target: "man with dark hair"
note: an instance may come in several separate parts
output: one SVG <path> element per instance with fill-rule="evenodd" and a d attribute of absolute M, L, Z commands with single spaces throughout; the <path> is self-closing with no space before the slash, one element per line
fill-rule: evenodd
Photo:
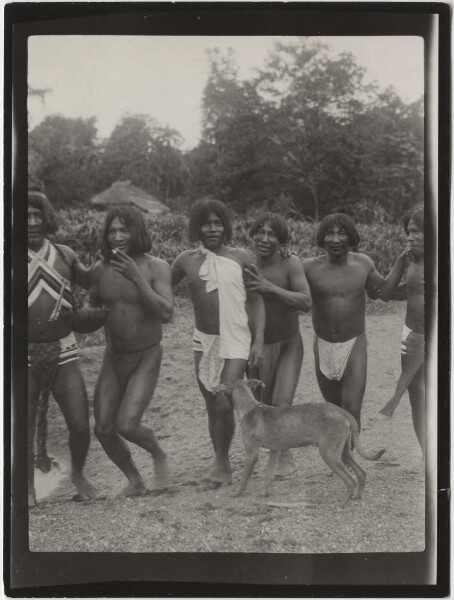
<path fill-rule="evenodd" d="M 34 482 L 34 447 L 37 409 L 40 396 L 47 397 L 51 391 L 63 413 L 69 432 L 69 445 L 71 457 L 71 479 L 78 492 L 77 498 L 83 500 L 97 497 L 97 492 L 84 476 L 83 469 L 89 446 L 88 402 L 84 381 L 80 370 L 78 346 L 74 335 L 68 326 L 59 318 L 61 308 L 72 308 L 71 281 L 88 288 L 89 270 L 82 265 L 73 251 L 66 246 L 52 243 L 46 236 L 57 231 L 57 220 L 52 207 L 44 194 L 36 190 L 29 190 L 28 195 L 28 497 L 29 507 L 34 506 L 36 502 Z"/>
<path fill-rule="evenodd" d="M 251 366 L 259 366 L 262 357 L 265 313 L 262 297 L 256 293 L 247 293 L 243 280 L 243 269 L 252 265 L 252 257 L 248 251 L 227 246 L 232 234 L 232 227 L 226 206 L 222 202 L 211 199 L 202 199 L 193 204 L 188 229 L 190 242 L 201 242 L 200 248 L 184 251 L 176 259 L 172 267 L 172 279 L 174 286 L 186 277 L 195 315 L 195 327 L 193 343 L 196 374 L 199 386 L 206 402 L 210 435 L 215 453 L 215 461 L 206 478 L 214 485 L 230 484 L 232 479 L 229 457 L 229 449 L 234 431 L 233 407 L 226 395 L 213 393 L 219 382 L 229 384 L 243 377 L 248 360 Z M 248 323 L 248 312 L 250 316 L 252 335 Z"/>
<path fill-rule="evenodd" d="M 281 246 L 288 245 L 289 233 L 285 218 L 273 213 L 264 213 L 255 220 L 249 231 L 254 243 L 257 269 L 252 267 L 245 269 L 245 283 L 247 291 L 260 293 L 265 301 L 266 321 L 264 340 L 264 358 L 257 374 L 251 373 L 252 377 L 258 378 L 266 385 L 262 392 L 262 403 L 274 406 L 290 406 L 293 402 L 303 360 L 303 342 L 299 329 L 299 311 L 309 312 L 311 305 L 311 300 L 309 288 L 301 261 L 297 256 L 291 255 L 285 258 L 281 254 Z M 280 453 L 275 476 L 282 478 L 293 474 L 297 469 L 289 450 Z"/>
<path fill-rule="evenodd" d="M 167 480 L 167 456 L 160 446 L 152 430 L 141 423 L 141 419 L 153 396 L 159 374 L 162 355 L 162 324 L 168 322 L 172 316 L 173 304 L 170 268 L 166 262 L 148 254 L 151 248 L 151 240 L 141 213 L 133 207 L 121 205 L 110 209 L 106 216 L 102 237 L 102 248 L 103 260 L 96 263 L 91 273 L 90 304 L 103 307 L 109 311 L 105 325 L 106 347 L 104 358 L 95 391 L 94 403 L 95 413 L 95 433 L 109 458 L 115 463 L 128 479 L 128 483 L 119 496 L 128 497 L 144 496 L 147 492 L 145 484 L 133 461 L 125 439 L 136 444 L 151 453 L 154 463 L 156 483 L 163 487 Z"/>
<path fill-rule="evenodd" d="M 324 255 L 304 260 L 303 264 L 312 295 L 312 317 L 315 334 L 314 351 L 317 380 L 323 396 L 326 400 L 344 408 L 354 416 L 360 427 L 360 413 L 366 385 L 367 371 L 367 348 L 365 328 L 365 293 L 382 287 L 385 281 L 376 270 L 373 261 L 366 255 L 350 251 L 359 245 L 359 235 L 351 218 L 344 214 L 336 213 L 325 216 L 319 225 L 317 232 L 317 244 L 326 251 Z"/>
<path fill-rule="evenodd" d="M 402 219 L 408 242 L 407 246 L 401 254 L 386 279 L 380 297 L 384 301 L 391 299 L 407 299 L 407 307 L 401 342 L 401 359 L 402 373 L 397 385 L 395 393 L 389 404 L 388 410 L 386 407 L 380 412 L 391 417 L 406 388 L 409 393 L 414 429 L 423 454 L 425 450 L 425 389 L 424 366 L 424 214 L 424 205 L 417 205 L 405 213 Z M 406 283 L 399 284 L 406 270 Z"/>

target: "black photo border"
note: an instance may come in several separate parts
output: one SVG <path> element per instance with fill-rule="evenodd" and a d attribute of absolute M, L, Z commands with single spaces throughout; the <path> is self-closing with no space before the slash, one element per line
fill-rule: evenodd
<path fill-rule="evenodd" d="M 5 593 L 12 597 L 159 597 L 167 596 L 230 597 L 443 597 L 449 593 L 450 535 L 449 491 L 450 409 L 450 347 L 449 343 L 450 303 L 449 223 L 450 219 L 450 104 L 451 76 L 450 53 L 450 8 L 448 4 L 432 2 L 284 3 L 29 3 L 15 2 L 4 6 L 4 249 L 5 292 L 4 297 L 4 569 Z M 433 285 L 438 288 L 438 377 L 438 445 L 437 522 L 426 515 L 426 539 L 430 540 L 431 526 L 437 529 L 437 548 L 428 546 L 422 553 L 300 554 L 98 553 L 36 553 L 28 551 L 28 518 L 26 484 L 26 449 L 23 440 L 27 439 L 26 301 L 26 203 L 27 165 L 27 40 L 30 35 L 94 34 L 100 35 L 419 35 L 425 38 L 426 82 L 428 65 L 427 50 L 433 44 L 430 23 L 434 15 L 438 18 L 439 94 L 432 100 L 426 86 L 426 103 L 437 102 L 439 119 L 438 156 L 438 230 L 426 237 L 426 257 L 438 249 L 438 283 L 427 281 L 427 314 L 433 309 Z M 427 586 L 430 556 L 436 554 L 436 584 Z M 433 194 L 426 177 L 425 194 L 428 214 L 433 213 Z M 433 166 L 426 146 L 426 175 Z M 425 268 L 434 270 L 434 262 Z"/>

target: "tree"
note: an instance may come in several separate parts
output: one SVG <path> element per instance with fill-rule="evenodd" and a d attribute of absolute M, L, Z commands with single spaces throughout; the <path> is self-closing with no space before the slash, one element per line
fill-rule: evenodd
<path fill-rule="evenodd" d="M 167 127 L 163 127 L 145 115 L 134 115 L 123 118 L 103 145 L 101 165 L 101 176 L 104 187 L 108 187 L 116 180 L 130 180 L 133 184 L 158 197 L 165 202 L 170 198 L 176 197 L 183 192 L 188 174 L 183 155 L 179 148 L 181 141 L 181 136 L 177 131 Z"/>
<path fill-rule="evenodd" d="M 96 179 L 98 160 L 98 153 L 96 141 L 97 130 L 95 124 L 95 118 L 83 119 L 73 119 L 57 115 L 53 115 L 48 117 L 32 130 L 29 136 L 29 179 L 41 181 L 51 202 L 58 207 L 79 204 L 88 200 L 96 188 Z"/>

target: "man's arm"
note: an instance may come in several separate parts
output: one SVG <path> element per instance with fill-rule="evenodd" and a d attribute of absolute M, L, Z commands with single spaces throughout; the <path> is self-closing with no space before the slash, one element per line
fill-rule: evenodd
<path fill-rule="evenodd" d="M 386 278 L 385 283 L 382 289 L 381 298 L 382 300 L 387 301 L 391 299 L 400 300 L 406 300 L 406 283 L 402 286 L 399 285 L 400 282 L 407 266 L 408 255 L 408 251 L 406 248 L 398 257 L 392 269 Z M 405 291 L 405 296 L 403 295 Z"/>
<path fill-rule="evenodd" d="M 115 270 L 134 283 L 139 293 L 140 299 L 147 310 L 152 313 L 163 323 L 170 321 L 173 311 L 173 296 L 171 286 L 171 272 L 168 264 L 158 259 L 149 259 L 156 261 L 152 268 L 153 270 L 153 277 L 152 284 L 146 279 L 135 261 L 124 252 L 120 250 L 117 250 L 111 264 Z"/>
<path fill-rule="evenodd" d="M 91 284 L 91 274 L 95 264 L 97 263 L 96 258 L 90 266 L 91 267 L 86 267 L 80 260 L 76 253 L 70 248 L 64 245 L 58 244 L 58 248 L 60 249 L 71 272 L 70 275 L 72 281 L 87 291 Z"/>
<path fill-rule="evenodd" d="M 183 280 L 186 274 L 182 266 L 183 258 L 184 253 L 181 253 L 175 260 L 172 265 L 171 270 L 171 274 L 172 286 L 175 286 Z"/>
<path fill-rule="evenodd" d="M 245 275 L 245 283 L 246 289 L 250 292 L 256 292 L 260 294 L 273 296 L 293 308 L 306 312 L 310 310 L 312 302 L 309 287 L 302 264 L 297 257 L 289 257 L 289 270 L 290 290 L 285 289 L 272 283 L 259 273 L 254 265 L 244 269 Z"/>

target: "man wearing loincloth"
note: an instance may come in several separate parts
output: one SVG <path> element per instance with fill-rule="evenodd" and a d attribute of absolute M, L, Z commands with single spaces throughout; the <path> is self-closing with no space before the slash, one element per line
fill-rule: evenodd
<path fill-rule="evenodd" d="M 232 227 L 226 206 L 222 202 L 212 199 L 203 199 L 193 203 L 189 224 L 189 241 L 202 243 L 199 248 L 185 251 L 177 257 L 172 267 L 172 279 L 174 286 L 186 277 L 195 314 L 195 328 L 193 342 L 196 376 L 201 391 L 205 399 L 208 417 L 209 431 L 215 454 L 215 460 L 206 478 L 214 485 L 228 484 L 232 481 L 229 457 L 229 449 L 234 431 L 233 407 L 225 394 L 213 394 L 213 390 L 220 382 L 229 384 L 244 376 L 246 365 L 259 366 L 262 357 L 265 313 L 262 297 L 256 293 L 247 293 L 243 280 L 243 269 L 252 265 L 252 257 L 248 251 L 227 246 L 232 237 Z M 248 323 L 248 313 L 250 317 L 252 335 Z"/>
<path fill-rule="evenodd" d="M 97 381 L 94 398 L 95 420 L 95 433 L 106 453 L 124 474 L 129 482 L 119 495 L 125 497 L 144 496 L 147 491 L 145 484 L 133 461 L 126 440 L 134 443 L 148 451 L 153 456 L 156 484 L 164 487 L 167 480 L 167 465 L 166 454 L 160 446 L 152 430 L 141 423 L 141 419 L 153 396 L 159 374 L 162 355 L 162 325 L 171 319 L 173 307 L 170 267 L 165 261 L 150 255 L 151 241 L 142 214 L 133 207 L 121 205 L 109 210 L 106 216 L 102 236 L 102 250 L 103 260 L 97 262 L 92 270 L 89 296 L 91 305 L 106 308 L 109 312 L 105 325 L 106 347 L 100 374 Z"/>
<path fill-rule="evenodd" d="M 69 430 L 69 446 L 71 457 L 71 479 L 78 492 L 77 498 L 83 500 L 96 497 L 96 491 L 82 473 L 89 446 L 89 426 L 87 393 L 79 364 L 79 353 L 75 336 L 68 327 L 59 317 L 60 309 L 72 307 L 71 281 L 88 288 L 88 270 L 81 264 L 76 255 L 69 247 L 52 243 L 46 236 L 57 232 L 57 221 L 52 207 L 44 194 L 36 190 L 29 190 L 28 195 L 28 498 L 29 506 L 34 506 L 36 502 L 34 482 L 34 446 L 37 408 L 40 396 L 52 392 L 63 414 Z"/>
<path fill-rule="evenodd" d="M 405 213 L 402 220 L 408 240 L 407 246 L 398 258 L 386 281 L 380 296 L 382 300 L 395 299 L 407 299 L 407 307 L 401 342 L 401 362 L 402 372 L 393 398 L 391 402 L 395 406 L 407 388 L 408 389 L 412 413 L 413 426 L 421 449 L 424 455 L 425 449 L 425 387 L 424 364 L 424 205 L 417 205 Z M 406 283 L 399 284 L 406 270 Z M 387 414 L 384 409 L 383 414 Z"/>
<path fill-rule="evenodd" d="M 382 287 L 385 281 L 376 270 L 373 261 L 366 255 L 351 251 L 359 244 L 359 235 L 351 218 L 344 214 L 334 213 L 323 218 L 317 229 L 317 245 L 325 250 L 325 255 L 304 260 L 303 264 L 312 296 L 312 318 L 315 335 L 314 348 L 316 375 L 320 389 L 325 400 L 342 407 L 352 414 L 360 425 L 360 415 L 367 377 L 367 348 L 365 326 L 365 293 Z"/>
<path fill-rule="evenodd" d="M 248 291 L 260 293 L 264 300 L 266 316 L 264 355 L 261 367 L 258 371 L 258 378 L 266 385 L 261 391 L 261 399 L 263 403 L 275 406 L 290 406 L 293 402 L 303 360 L 303 343 L 299 328 L 299 311 L 309 312 L 311 305 L 311 299 L 308 283 L 300 259 L 293 255 L 283 257 L 280 249 L 289 243 L 289 231 L 285 219 L 279 215 L 266 212 L 255 220 L 250 229 L 250 235 L 253 239 L 256 257 L 256 270 L 252 267 L 245 270 L 245 286 Z M 282 478 L 293 474 L 297 469 L 289 450 L 280 454 L 275 476 Z"/>

